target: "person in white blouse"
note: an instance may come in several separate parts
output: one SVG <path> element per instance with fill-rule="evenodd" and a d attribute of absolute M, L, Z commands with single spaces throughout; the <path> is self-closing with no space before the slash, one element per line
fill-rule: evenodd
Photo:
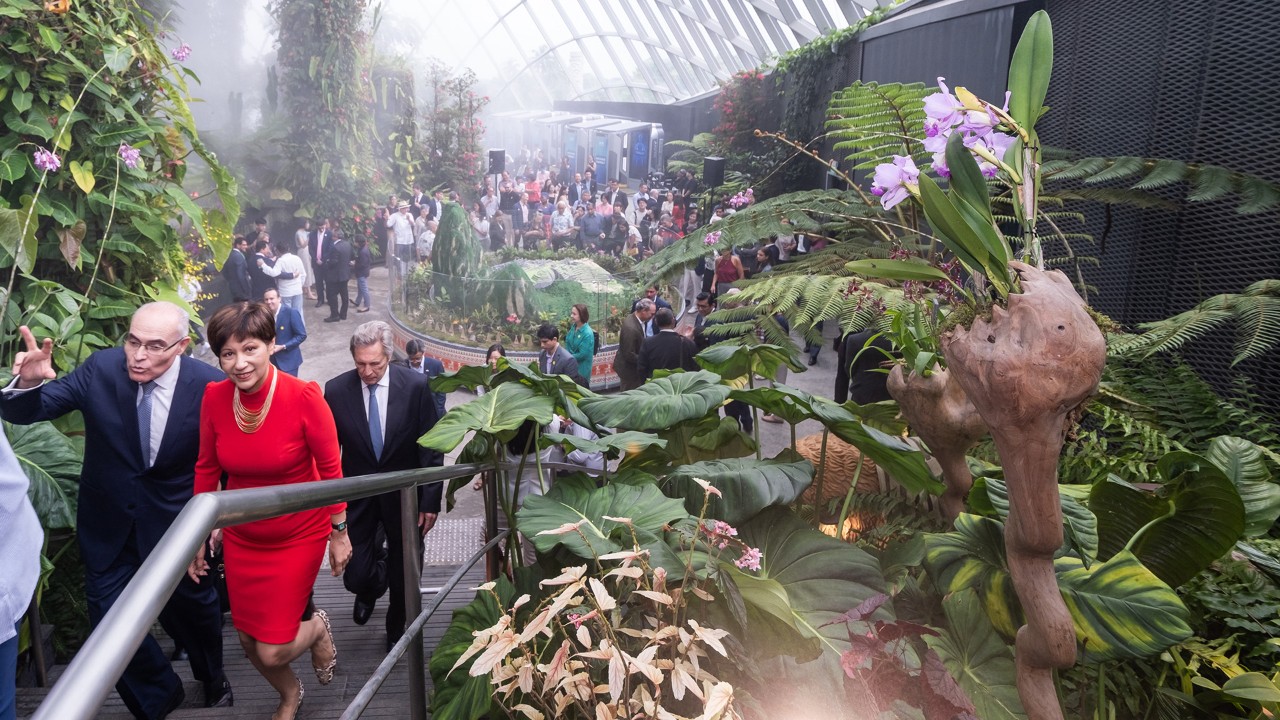
<path fill-rule="evenodd" d="M 278 278 L 277 283 L 281 304 L 288 306 L 296 310 L 299 316 L 303 316 L 303 288 L 307 278 L 307 270 L 302 260 L 296 255 L 288 251 L 284 243 L 275 243 L 274 248 L 278 256 L 274 267 L 258 260 L 258 265 L 264 274 Z M 292 274 L 291 278 L 281 278 L 281 274 Z M 261 297 L 254 300 L 260 301 Z"/>

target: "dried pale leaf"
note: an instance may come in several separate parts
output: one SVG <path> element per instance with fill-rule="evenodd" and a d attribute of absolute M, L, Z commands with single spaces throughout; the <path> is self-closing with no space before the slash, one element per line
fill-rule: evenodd
<path fill-rule="evenodd" d="M 514 706 L 513 710 L 517 711 L 521 713 L 530 720 L 544 720 L 544 714 L 527 704 L 522 703 Z"/>
<path fill-rule="evenodd" d="M 589 630 L 586 625 L 580 625 L 576 631 L 576 638 L 581 645 L 585 647 L 591 647 L 593 643 L 591 637 Z"/>
<path fill-rule="evenodd" d="M 555 703 L 555 717 L 563 717 L 566 709 L 572 705 L 575 699 L 572 695 L 564 694 L 556 696 Z"/>
<path fill-rule="evenodd" d="M 511 621 L 511 617 L 504 614 L 493 627 L 472 632 L 475 640 L 459 658 L 451 669 L 450 673 L 475 654 L 489 645 L 492 638 L 507 627 Z"/>
<path fill-rule="evenodd" d="M 610 706 L 604 703 L 598 703 L 595 707 L 595 716 L 596 720 L 616 720 L 616 716 Z"/>
<path fill-rule="evenodd" d="M 606 554 L 599 557 L 599 560 L 614 560 L 631 561 L 648 555 L 650 551 L 641 549 L 630 549 Z"/>
<path fill-rule="evenodd" d="M 562 535 L 578 531 L 580 527 L 586 520 L 580 520 L 573 523 L 566 523 L 556 528 L 545 530 L 537 533 L 537 536 L 548 535 Z"/>
<path fill-rule="evenodd" d="M 706 493 L 714 495 L 717 497 L 722 497 L 722 493 L 716 488 L 709 483 L 709 482 L 699 478 L 693 478 L 694 482 L 698 484 Z"/>
<path fill-rule="evenodd" d="M 542 692 L 545 695 L 558 685 L 562 679 L 568 676 L 566 665 L 571 646 L 569 640 L 564 639 L 548 664 L 538 666 L 538 670 L 545 674 Z"/>
<path fill-rule="evenodd" d="M 523 594 L 512 604 L 511 611 L 513 612 L 531 600 L 530 594 Z"/>
<path fill-rule="evenodd" d="M 496 583 L 491 581 L 471 589 L 477 591 L 492 591 L 496 587 Z"/>
<path fill-rule="evenodd" d="M 713 602 L 715 599 L 713 595 L 695 584 L 690 590 L 699 598 L 708 602 Z"/>
<path fill-rule="evenodd" d="M 604 515 L 602 515 L 602 519 L 629 526 L 633 524 L 632 519 L 623 517 L 615 517 Z M 602 556 L 601 559 L 605 559 L 606 556 Z"/>
<path fill-rule="evenodd" d="M 469 675 L 477 677 L 486 674 L 502 661 L 518 644 L 514 632 L 506 629 L 496 637 L 493 642 L 475 661 L 469 671 Z"/>
<path fill-rule="evenodd" d="M 690 619 L 687 621 L 692 628 L 696 637 L 708 646 L 714 649 L 723 656 L 727 657 L 727 651 L 719 639 L 728 635 L 728 631 L 712 628 L 704 628 L 699 625 L 696 620 Z"/>
<path fill-rule="evenodd" d="M 539 586 L 564 585 L 575 582 L 583 577 L 586 572 L 586 565 L 564 568 L 559 576 L 554 578 L 541 581 Z"/>
<path fill-rule="evenodd" d="M 633 594 L 642 596 L 663 605 L 673 605 L 673 599 L 668 594 L 653 591 L 639 590 L 634 590 Z"/>
<path fill-rule="evenodd" d="M 87 226 L 82 219 L 69 227 L 61 227 L 56 229 L 56 233 L 60 239 L 60 250 L 64 258 L 72 268 L 80 267 L 81 249 L 86 234 Z"/>
<path fill-rule="evenodd" d="M 605 577 L 626 577 L 632 579 L 639 579 L 643 574 L 642 568 L 631 566 L 623 566 L 607 572 Z"/>
<path fill-rule="evenodd" d="M 607 589 L 601 581 L 595 578 L 589 578 L 588 583 L 600 610 L 607 611 L 617 608 L 616 600 L 610 595 Z"/>
<path fill-rule="evenodd" d="M 519 635 L 518 640 L 521 644 L 526 643 L 540 633 L 551 635 L 550 623 L 554 616 L 553 611 L 553 607 L 549 606 L 544 608 L 532 619 L 521 634 Z"/>
<path fill-rule="evenodd" d="M 517 674 L 518 686 L 523 693 L 527 694 L 532 692 L 534 685 L 534 666 L 530 663 L 526 663 L 519 668 Z"/>
<path fill-rule="evenodd" d="M 611 702 L 617 703 L 621 697 L 625 686 L 626 675 L 627 675 L 625 662 L 621 653 L 614 653 L 609 662 L 608 673 L 608 685 Z"/>
<path fill-rule="evenodd" d="M 722 682 L 715 685 L 708 694 L 703 714 L 699 716 L 699 720 L 719 720 L 723 718 L 733 699 L 733 687 L 728 683 Z"/>

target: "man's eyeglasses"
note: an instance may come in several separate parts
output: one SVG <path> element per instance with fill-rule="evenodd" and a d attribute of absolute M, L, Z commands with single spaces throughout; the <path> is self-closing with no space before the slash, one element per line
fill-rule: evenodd
<path fill-rule="evenodd" d="M 156 355 L 161 354 L 171 349 L 180 343 L 186 337 L 181 337 L 172 343 L 166 345 L 161 341 L 153 341 L 144 343 L 134 336 L 130 335 L 124 339 L 124 346 L 129 352 L 136 353 L 140 348 L 148 355 Z"/>

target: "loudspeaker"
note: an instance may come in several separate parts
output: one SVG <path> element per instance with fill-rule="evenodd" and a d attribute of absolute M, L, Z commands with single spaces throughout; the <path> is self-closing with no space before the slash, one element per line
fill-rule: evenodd
<path fill-rule="evenodd" d="M 704 185 L 708 188 L 715 188 L 724 184 L 725 170 L 725 159 L 722 157 L 704 157 L 703 179 Z"/>
<path fill-rule="evenodd" d="M 489 152 L 489 164 L 487 174 L 492 175 L 501 174 L 505 169 L 505 160 L 506 154 L 504 149 L 491 149 Z"/>

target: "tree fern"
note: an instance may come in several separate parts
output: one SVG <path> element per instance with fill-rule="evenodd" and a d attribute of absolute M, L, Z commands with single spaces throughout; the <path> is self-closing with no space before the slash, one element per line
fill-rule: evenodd
<path fill-rule="evenodd" d="M 1113 339 L 1111 350 L 1113 355 L 1133 357 L 1147 357 L 1158 352 L 1171 351 L 1207 333 L 1229 324 L 1234 324 L 1236 328 L 1235 356 L 1233 366 L 1247 359 L 1260 356 L 1280 344 L 1280 280 L 1269 279 L 1254 283 L 1239 294 L 1221 294 L 1205 300 L 1192 309 L 1164 320 L 1138 325 L 1143 334 Z"/>
<path fill-rule="evenodd" d="M 833 149 L 844 154 L 848 165 L 856 169 L 869 169 L 891 160 L 894 155 L 910 156 L 922 162 L 928 155 L 918 138 L 922 132 L 924 119 L 923 98 L 932 90 L 919 83 L 908 84 L 863 82 L 859 81 L 833 95 L 828 106 L 827 129 L 836 142 Z"/>
<path fill-rule="evenodd" d="M 1204 202 L 1224 199 L 1233 195 L 1238 197 L 1237 212 L 1244 214 L 1255 214 L 1280 207 L 1280 186 L 1267 180 L 1214 165 L 1190 163 L 1169 159 L 1156 159 L 1125 156 L 1113 158 L 1090 157 L 1068 160 L 1055 159 L 1044 163 L 1043 172 L 1048 192 L 1106 203 L 1134 205 L 1140 207 L 1164 207 L 1176 209 L 1176 205 L 1167 198 L 1155 195 L 1153 191 L 1184 183 L 1190 188 L 1184 199 L 1193 202 Z M 1080 181 L 1088 185 L 1131 180 L 1126 188 L 1074 188 L 1071 192 L 1054 186 L 1067 181 Z"/>

